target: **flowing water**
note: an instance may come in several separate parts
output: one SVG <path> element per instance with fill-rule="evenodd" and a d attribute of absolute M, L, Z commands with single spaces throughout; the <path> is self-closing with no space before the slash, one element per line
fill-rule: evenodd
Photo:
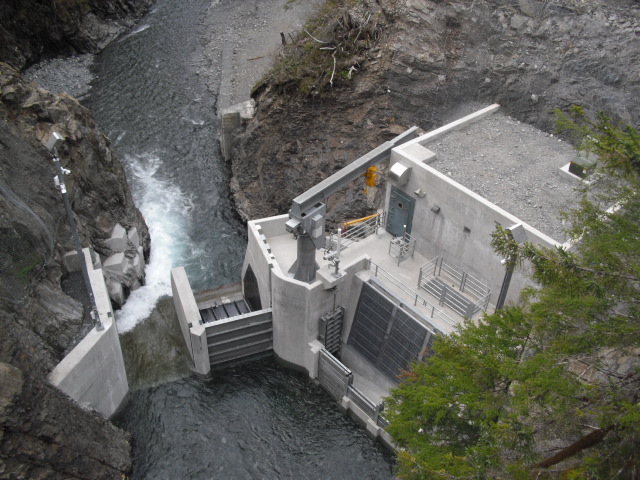
<path fill-rule="evenodd" d="M 146 218 L 152 238 L 152 254 L 146 270 L 146 285 L 133 293 L 117 317 L 132 393 L 116 424 L 132 432 L 134 448 L 134 479 L 334 478 L 339 479 L 390 478 L 392 474 L 392 456 L 365 436 L 364 430 L 340 412 L 334 400 L 302 374 L 292 372 L 277 365 L 270 355 L 212 372 L 207 378 L 192 374 L 170 298 L 170 267 L 184 264 L 194 290 L 238 282 L 246 241 L 246 229 L 234 214 L 229 198 L 229 169 L 220 159 L 217 138 L 216 98 L 197 73 L 204 65 L 202 50 L 203 18 L 210 7 L 213 15 L 221 2 L 197 0 L 161 0 L 131 33 L 110 46 L 96 58 L 91 94 L 85 100 L 124 164 L 136 203 Z M 228 9 L 231 0 L 222 0 Z"/>

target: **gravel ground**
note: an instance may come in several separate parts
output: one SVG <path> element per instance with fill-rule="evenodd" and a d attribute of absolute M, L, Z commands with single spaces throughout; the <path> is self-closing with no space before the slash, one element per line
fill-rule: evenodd
<path fill-rule="evenodd" d="M 555 137 L 505 115 L 499 111 L 464 129 L 452 132 L 425 146 L 437 154 L 437 159 L 430 165 L 457 182 L 485 198 L 561 243 L 565 240 L 560 212 L 576 207 L 581 195 L 575 189 L 582 184 L 577 178 L 571 178 L 559 169 L 576 158 L 576 153 L 571 146 Z"/>
<path fill-rule="evenodd" d="M 290 36 L 301 30 L 307 18 L 322 4 L 324 0 L 246 0 L 242 2 L 235 0 L 224 0 L 210 9 L 205 21 L 206 35 L 204 39 L 204 51 L 207 65 L 203 69 L 202 73 L 206 76 L 210 90 L 217 95 L 218 101 L 218 110 L 248 100 L 253 87 L 274 63 L 282 45 L 281 31 L 285 36 L 286 41 L 290 41 Z"/>
<path fill-rule="evenodd" d="M 78 99 L 80 99 L 90 91 L 90 83 L 93 79 L 90 69 L 95 55 L 89 54 L 83 54 L 77 56 L 65 58 L 57 58 L 41 62 L 31 67 L 23 72 L 23 76 L 29 81 L 35 82 L 44 88 L 54 93 L 66 93 Z"/>

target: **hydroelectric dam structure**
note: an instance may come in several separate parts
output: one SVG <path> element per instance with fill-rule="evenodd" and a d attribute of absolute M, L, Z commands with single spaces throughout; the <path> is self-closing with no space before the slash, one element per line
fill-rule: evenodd
<path fill-rule="evenodd" d="M 383 144 L 295 198 L 288 214 L 248 221 L 248 240 L 240 284 L 193 293 L 183 266 L 171 270 L 173 298 L 181 329 L 196 372 L 206 375 L 213 366 L 271 350 L 282 362 L 305 372 L 324 387 L 347 410 L 365 425 L 368 433 L 393 448 L 392 440 L 385 431 L 384 398 L 411 363 L 429 357 L 435 336 L 451 334 L 460 323 L 475 320 L 509 302 L 515 302 L 529 280 L 525 271 L 508 269 L 489 244 L 496 224 L 510 230 L 515 240 L 556 248 L 562 244 L 431 166 L 440 156 L 433 144 L 445 151 L 446 143 L 457 131 L 474 136 L 473 126 L 493 117 L 509 120 L 499 112 L 499 105 L 492 105 L 420 136 L 416 127 Z M 325 231 L 326 199 L 355 179 L 367 175 L 369 189 L 377 188 L 371 168 L 387 161 L 384 204 L 375 214 L 356 221 L 346 221 L 338 231 Z M 549 176 L 572 187 L 582 180 L 567 171 L 566 164 L 574 160 L 561 153 L 539 160 L 549 162 Z M 483 138 L 471 147 L 481 150 Z M 540 142 L 549 140 L 539 131 Z M 504 145 L 505 156 L 511 147 Z"/>

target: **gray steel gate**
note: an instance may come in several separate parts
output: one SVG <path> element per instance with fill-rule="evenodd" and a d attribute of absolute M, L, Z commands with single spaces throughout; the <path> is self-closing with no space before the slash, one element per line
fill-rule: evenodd
<path fill-rule="evenodd" d="M 352 383 L 353 379 L 353 375 L 351 371 L 325 349 L 319 351 L 318 368 L 318 380 L 335 398 L 340 399 L 348 394 L 348 388 Z"/>
<path fill-rule="evenodd" d="M 415 311 L 405 305 L 399 300 L 373 283 L 364 283 L 352 327 L 349 335 L 348 344 L 369 361 L 381 372 L 390 379 L 396 381 L 399 374 L 404 370 L 408 370 L 412 361 L 419 360 L 428 355 L 437 330 L 433 327 Z"/>

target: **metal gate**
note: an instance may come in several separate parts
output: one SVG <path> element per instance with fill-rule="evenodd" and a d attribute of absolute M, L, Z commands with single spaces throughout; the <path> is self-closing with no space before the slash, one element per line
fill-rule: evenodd
<path fill-rule="evenodd" d="M 349 337 L 348 342 L 357 352 L 373 364 L 381 372 L 390 379 L 396 381 L 399 374 L 404 370 L 408 370 L 412 361 L 420 360 L 429 354 L 437 330 L 429 325 L 419 314 L 377 286 L 371 283 L 364 283 L 357 309 Z"/>
<path fill-rule="evenodd" d="M 412 221 L 415 205 L 415 199 L 396 187 L 392 185 L 389 203 L 386 230 L 394 236 L 400 236 L 405 233 L 411 233 Z"/>
<path fill-rule="evenodd" d="M 324 345 L 326 350 L 336 357 L 340 357 L 342 328 L 344 313 L 344 308 L 339 305 L 335 311 L 327 313 L 320 318 L 319 333 L 318 340 Z"/>
<path fill-rule="evenodd" d="M 330 353 L 325 348 L 319 351 L 318 366 L 318 379 L 323 386 L 337 399 L 341 399 L 347 395 L 348 387 L 353 383 L 353 373 Z"/>

